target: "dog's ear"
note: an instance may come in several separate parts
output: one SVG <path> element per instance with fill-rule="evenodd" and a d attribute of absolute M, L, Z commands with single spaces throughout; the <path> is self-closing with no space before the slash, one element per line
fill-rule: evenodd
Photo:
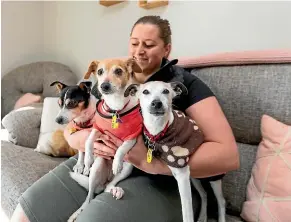
<path fill-rule="evenodd" d="M 68 86 L 63 83 L 58 81 L 56 81 L 52 83 L 51 82 L 50 86 L 55 86 L 59 93 L 61 92 L 63 88 L 67 87 Z"/>
<path fill-rule="evenodd" d="M 139 66 L 134 58 L 130 58 L 126 60 L 126 65 L 129 71 L 129 73 L 135 73 L 133 72 L 137 73 L 141 73 L 142 71 L 141 67 Z"/>
<path fill-rule="evenodd" d="M 124 93 L 124 97 L 128 97 L 129 95 L 134 96 L 135 96 L 135 95 L 137 92 L 139 88 L 139 84 L 133 84 L 129 85 L 127 89 L 126 89 Z"/>
<path fill-rule="evenodd" d="M 92 92 L 91 91 L 92 82 L 87 81 L 85 82 L 81 82 L 79 83 L 79 87 L 84 91 L 86 91 L 88 93 Z"/>
<path fill-rule="evenodd" d="M 180 82 L 172 82 L 170 83 L 171 87 L 175 93 L 175 96 L 186 95 L 188 94 L 188 91 L 185 85 Z"/>
<path fill-rule="evenodd" d="M 92 72 L 95 76 L 96 74 L 97 69 L 99 62 L 100 61 L 92 61 L 89 66 L 87 71 L 84 76 L 84 79 L 89 79 Z"/>

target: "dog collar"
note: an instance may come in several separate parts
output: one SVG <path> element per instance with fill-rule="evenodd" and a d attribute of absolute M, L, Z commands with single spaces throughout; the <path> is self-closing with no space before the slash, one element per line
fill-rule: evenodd
<path fill-rule="evenodd" d="M 120 112 L 122 112 L 128 105 L 130 101 L 130 100 L 127 102 L 121 110 L 113 110 L 109 108 L 107 104 L 106 104 L 104 100 L 102 100 L 102 104 L 101 105 L 106 112 L 113 114 L 112 117 L 112 127 L 113 129 L 117 129 L 119 127 L 119 123 L 122 123 L 122 121 L 120 117 Z"/>
<path fill-rule="evenodd" d="M 152 142 L 156 142 L 156 141 L 164 136 L 169 126 L 169 121 L 168 121 L 164 129 L 158 134 L 154 136 L 150 134 L 146 127 L 144 125 L 144 133 L 147 138 Z"/>
<path fill-rule="evenodd" d="M 120 113 L 122 111 L 127 107 L 130 101 L 130 100 L 126 103 L 122 109 L 118 110 L 113 110 L 106 104 L 104 100 L 102 100 L 102 106 L 105 111 L 112 114 Z"/>
<path fill-rule="evenodd" d="M 153 155 L 153 151 L 155 151 L 155 143 L 156 141 L 164 136 L 166 132 L 169 127 L 169 123 L 168 121 L 164 129 L 158 134 L 154 136 L 150 134 L 146 127 L 144 125 L 144 134 L 146 138 L 146 142 L 145 140 L 148 149 L 147 156 L 147 162 L 150 163 L 151 163 Z"/>
<path fill-rule="evenodd" d="M 95 112 L 93 112 L 93 113 L 87 121 L 78 123 L 77 122 L 73 120 L 73 123 L 78 127 L 83 129 L 87 128 L 91 128 L 93 126 L 92 119 L 94 118 Z"/>

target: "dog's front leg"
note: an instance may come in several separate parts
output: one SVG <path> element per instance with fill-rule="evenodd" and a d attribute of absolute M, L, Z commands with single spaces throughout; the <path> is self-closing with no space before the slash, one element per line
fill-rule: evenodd
<path fill-rule="evenodd" d="M 79 149 L 78 154 L 78 159 L 76 164 L 73 168 L 73 171 L 77 173 L 82 174 L 84 169 L 84 152 L 81 152 Z"/>
<path fill-rule="evenodd" d="M 94 161 L 94 156 L 93 152 L 94 146 L 94 141 L 96 140 L 97 136 L 97 130 L 93 128 L 90 134 L 85 143 L 85 158 L 84 163 L 85 165 L 83 173 L 84 175 L 88 176 L 90 171 L 90 168 Z"/>
<path fill-rule="evenodd" d="M 177 181 L 181 200 L 183 218 L 183 222 L 193 222 L 194 220 L 194 216 L 192 204 L 191 181 L 190 183 L 190 170 L 189 166 L 187 166 L 183 168 L 178 168 L 170 167 L 169 165 L 170 170 L 171 170 L 173 175 Z"/>
<path fill-rule="evenodd" d="M 68 220 L 68 222 L 74 222 L 82 211 L 87 207 L 90 202 L 94 197 L 94 194 L 97 186 L 101 185 L 102 187 L 102 184 L 99 184 L 104 180 L 101 174 L 107 171 L 106 170 L 105 168 L 107 167 L 105 159 L 101 157 L 97 157 L 94 162 L 91 169 L 91 172 L 89 176 L 89 185 L 88 194 L 84 202 L 80 208 L 75 212 L 72 214 Z"/>
<path fill-rule="evenodd" d="M 124 194 L 124 190 L 120 187 L 116 187 L 117 183 L 118 183 L 123 180 L 127 178 L 131 173 L 133 168 L 133 165 L 129 163 L 125 162 L 123 162 L 123 168 L 120 173 L 114 176 L 111 182 L 108 183 L 105 189 L 105 192 L 111 193 L 116 199 L 118 199 L 122 198 Z"/>
<path fill-rule="evenodd" d="M 113 174 L 115 175 L 121 172 L 123 164 L 123 159 L 126 154 L 130 151 L 135 144 L 136 143 L 136 139 L 132 139 L 134 140 L 130 140 L 124 141 L 122 145 L 118 148 L 114 157 L 112 168 Z"/>

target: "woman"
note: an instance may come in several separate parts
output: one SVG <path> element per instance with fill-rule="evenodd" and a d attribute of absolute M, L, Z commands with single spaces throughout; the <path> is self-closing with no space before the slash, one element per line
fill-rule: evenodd
<path fill-rule="evenodd" d="M 198 78 L 179 67 L 174 65 L 166 59 L 169 55 L 171 50 L 171 29 L 168 21 L 156 16 L 146 16 L 141 18 L 134 24 L 130 37 L 129 54 L 136 59 L 143 71 L 137 74 L 138 80 L 142 82 L 157 80 L 164 81 L 181 81 L 188 89 L 188 95 L 174 100 L 174 105 L 196 121 L 205 135 L 205 141 L 191 157 L 189 163 L 192 177 L 199 178 L 213 176 L 239 168 L 239 161 L 236 143 L 231 129 L 215 97 L 209 88 Z M 159 159 L 154 158 L 151 164 L 146 163 L 146 154 L 147 150 L 141 135 L 135 146 L 127 155 L 125 160 L 133 164 L 136 168 L 130 177 L 118 184 L 126 191 L 123 199 L 118 201 L 113 199 L 109 194 L 103 193 L 97 196 L 83 212 L 79 217 L 78 221 L 130 221 L 137 222 L 150 221 L 154 222 L 173 221 L 181 221 L 182 216 L 181 211 L 180 198 L 175 179 L 165 175 L 171 175 L 169 168 Z M 69 172 L 77 161 L 73 157 L 67 161 L 42 178 L 25 192 L 20 199 L 20 204 L 15 211 L 14 218 L 18 221 L 66 221 L 71 214 L 80 207 L 88 193 L 69 177 Z M 103 136 L 103 144 L 95 142 L 94 147 L 94 153 L 110 160 L 115 153 L 116 148 L 123 142 L 107 132 Z M 65 136 L 72 147 L 83 150 L 89 131 L 80 131 L 70 135 L 66 129 Z M 193 206 L 197 212 L 197 203 L 200 199 L 193 189 Z M 71 128 L 69 123 L 67 129 Z"/>

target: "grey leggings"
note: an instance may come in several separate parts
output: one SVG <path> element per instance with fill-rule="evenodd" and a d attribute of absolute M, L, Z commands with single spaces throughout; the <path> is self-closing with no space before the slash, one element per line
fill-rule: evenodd
<path fill-rule="evenodd" d="M 124 197 L 119 200 L 115 200 L 110 193 L 102 193 L 96 196 L 90 204 L 80 215 L 77 221 L 80 222 L 170 222 L 177 222 L 182 221 L 180 198 L 176 182 L 173 176 L 149 175 L 135 168 L 131 176 L 117 185 L 124 189 L 125 193 Z M 72 157 L 48 173 L 32 185 L 20 198 L 20 203 L 30 221 L 33 222 L 49 222 L 66 221 L 81 205 L 87 196 L 87 191 L 70 178 L 69 174 L 76 162 L 75 157 Z M 195 217 L 197 217 L 200 199 L 195 189 L 192 189 L 193 205 L 195 212 Z"/>

